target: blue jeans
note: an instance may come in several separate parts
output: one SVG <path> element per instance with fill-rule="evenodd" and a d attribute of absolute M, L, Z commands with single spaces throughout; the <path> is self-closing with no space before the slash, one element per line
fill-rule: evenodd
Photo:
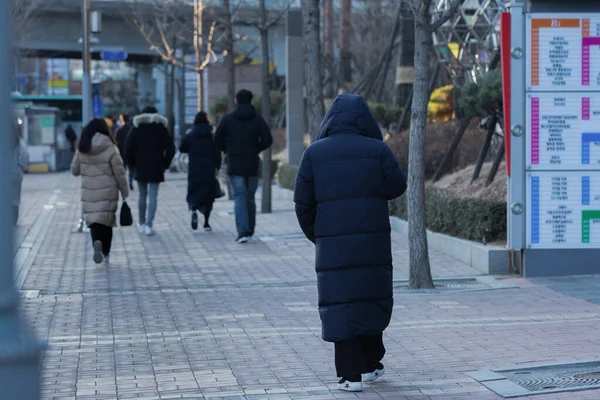
<path fill-rule="evenodd" d="M 237 231 L 239 235 L 248 235 L 252 236 L 254 233 L 256 221 L 256 210 L 255 195 L 258 185 L 258 177 L 250 177 L 231 175 L 230 180 L 234 195 L 234 209 Z"/>
<path fill-rule="evenodd" d="M 145 224 L 152 227 L 156 212 L 159 183 L 152 183 L 138 182 L 139 196 L 138 200 L 139 222 L 141 225 Z M 148 211 L 146 215 L 146 210 Z"/>

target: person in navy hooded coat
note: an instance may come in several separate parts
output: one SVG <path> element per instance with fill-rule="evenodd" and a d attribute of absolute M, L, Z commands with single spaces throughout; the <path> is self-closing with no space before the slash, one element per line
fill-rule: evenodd
<path fill-rule="evenodd" d="M 316 245 L 316 267 L 318 286 L 318 301 L 323 340 L 335 343 L 335 363 L 341 391 L 362 391 L 362 382 L 374 381 L 385 372 L 381 361 L 385 352 L 381 335 L 391 320 L 393 304 L 391 233 L 389 218 L 388 201 L 401 196 L 406 190 L 406 179 L 389 147 L 383 142 L 381 131 L 363 98 L 354 94 L 343 94 L 337 96 L 324 118 L 317 139 L 303 154 L 295 183 L 294 195 L 295 209 L 300 226 L 307 238 Z"/>
<path fill-rule="evenodd" d="M 204 231 L 211 231 L 209 220 L 215 199 L 220 191 L 220 186 L 216 176 L 221 164 L 221 153 L 213 140 L 212 127 L 206 113 L 201 111 L 195 117 L 194 124 L 190 131 L 184 137 L 180 146 L 180 152 L 189 154 L 187 202 L 192 213 L 191 226 L 195 231 L 198 227 L 198 210 L 204 215 Z"/>

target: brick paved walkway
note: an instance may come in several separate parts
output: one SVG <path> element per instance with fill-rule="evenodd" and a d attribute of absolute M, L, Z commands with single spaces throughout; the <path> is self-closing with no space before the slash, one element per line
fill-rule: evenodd
<path fill-rule="evenodd" d="M 231 202 L 219 201 L 215 208 L 212 233 L 191 232 L 184 200 L 187 183 L 182 175 L 172 175 L 161 188 L 155 237 L 140 237 L 133 228 L 117 229 L 110 267 L 96 266 L 91 260 L 89 235 L 74 232 L 79 214 L 78 181 L 66 175 L 26 176 L 22 223 L 20 258 L 21 287 L 30 297 L 23 300 L 23 308 L 39 336 L 49 343 L 43 356 L 43 399 L 49 399 L 339 399 L 495 399 L 500 398 L 466 375 L 466 371 L 537 363 L 596 359 L 599 353 L 600 306 L 514 277 L 501 282 L 518 286 L 512 289 L 427 295 L 397 294 L 393 322 L 385 334 L 387 376 L 359 394 L 337 392 L 332 346 L 320 340 L 320 323 L 316 307 L 316 292 L 312 244 L 293 237 L 299 232 L 290 201 L 276 201 L 274 214 L 258 216 L 257 237 L 290 235 L 289 240 L 256 240 L 244 245 L 235 244 Z M 478 272 L 443 254 L 432 253 L 432 267 L 435 278 L 473 276 Z M 407 278 L 407 238 L 394 234 L 395 279 Z M 600 399 L 600 392 L 589 391 L 531 397 L 537 399 Z"/>

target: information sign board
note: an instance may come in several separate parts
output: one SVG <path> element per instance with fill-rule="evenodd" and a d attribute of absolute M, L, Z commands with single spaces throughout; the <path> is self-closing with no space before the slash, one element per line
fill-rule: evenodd
<path fill-rule="evenodd" d="M 530 125 L 526 139 L 527 147 L 527 163 L 530 168 L 542 170 L 581 170 L 600 169 L 600 93 L 565 93 L 554 92 L 550 93 L 528 93 L 527 98 L 527 120 Z"/>
<path fill-rule="evenodd" d="M 600 59 L 600 14 L 557 14 L 528 14 L 526 27 L 527 49 L 527 90 L 553 91 L 557 90 L 580 91 L 589 91 L 600 90 L 600 63 L 593 61 Z"/>
<path fill-rule="evenodd" d="M 600 174 L 577 171 L 541 171 L 527 173 L 528 190 L 527 195 L 528 223 L 527 242 L 536 248 L 555 248 L 559 247 L 578 248 L 600 248 Z"/>
<path fill-rule="evenodd" d="M 526 111 L 526 163 L 528 171 L 526 177 L 526 219 L 527 247 L 544 249 L 571 248 L 600 248 L 600 14 L 527 14 L 527 38 L 526 56 L 527 76 Z"/>

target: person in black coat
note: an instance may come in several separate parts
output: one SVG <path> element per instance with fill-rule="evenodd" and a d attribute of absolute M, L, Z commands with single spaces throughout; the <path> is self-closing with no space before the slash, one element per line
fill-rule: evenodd
<path fill-rule="evenodd" d="M 388 201 L 401 196 L 406 190 L 406 179 L 389 147 L 382 140 L 381 131 L 363 98 L 354 94 L 338 95 L 323 119 L 317 140 L 308 147 L 301 160 L 295 184 L 294 195 L 295 209 L 300 226 L 307 238 L 316 245 L 316 268 L 318 283 L 318 301 L 323 340 L 335 343 L 335 363 L 341 391 L 362 391 L 362 382 L 374 381 L 385 372 L 381 361 L 385 352 L 382 336 L 391 319 L 393 303 L 391 232 L 389 218 Z"/>
<path fill-rule="evenodd" d="M 128 180 L 130 189 L 133 190 L 133 180 L 134 174 L 132 168 L 128 167 L 125 157 L 125 153 L 127 140 L 130 132 L 132 131 L 133 127 L 130 116 L 126 114 L 122 114 L 120 118 L 123 124 L 117 131 L 115 136 L 117 143 L 118 148 L 120 153 L 124 160 L 124 164 L 128 171 Z"/>
<path fill-rule="evenodd" d="M 154 234 L 153 223 L 156 211 L 159 184 L 164 182 L 165 177 L 164 173 L 170 166 L 175 154 L 175 148 L 173 140 L 168 131 L 168 120 L 160 115 L 154 106 L 146 106 L 140 115 L 134 117 L 133 127 L 127 140 L 125 151 L 125 158 L 128 166 L 134 170 L 134 178 L 138 184 L 139 196 L 138 200 L 139 216 L 139 232 L 149 236 Z"/>
<path fill-rule="evenodd" d="M 74 152 L 76 151 L 77 135 L 72 125 L 69 124 L 65 130 L 65 136 L 69 144 L 71 151 Z"/>
<path fill-rule="evenodd" d="M 236 242 L 245 243 L 254 235 L 256 216 L 255 194 L 258 184 L 259 163 L 260 161 L 259 154 L 271 146 L 273 139 L 269 128 L 265 120 L 258 114 L 251 103 L 253 96 L 251 91 L 243 89 L 236 94 L 236 108 L 222 118 L 215 134 L 215 141 L 217 145 L 227 156 L 227 169 L 234 195 L 234 210 L 238 235 Z"/>
<path fill-rule="evenodd" d="M 207 232 L 211 230 L 209 219 L 215 198 L 220 194 L 220 186 L 217 180 L 217 174 L 221 164 L 221 153 L 214 142 L 212 132 L 212 127 L 205 112 L 199 112 L 195 117 L 194 124 L 190 132 L 185 135 L 180 146 L 180 153 L 189 153 L 188 186 L 187 201 L 192 214 L 192 229 L 196 230 L 198 226 L 198 219 L 197 210 L 201 211 L 205 218 L 204 229 Z"/>

